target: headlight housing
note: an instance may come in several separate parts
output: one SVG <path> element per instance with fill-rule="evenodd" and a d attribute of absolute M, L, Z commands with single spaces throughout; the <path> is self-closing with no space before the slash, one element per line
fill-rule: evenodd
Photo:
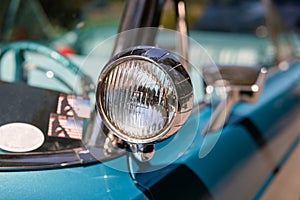
<path fill-rule="evenodd" d="M 143 46 L 129 49 L 113 57 L 106 65 L 102 71 L 99 78 L 96 94 L 96 99 L 98 110 L 105 124 L 112 132 L 116 136 L 124 141 L 134 144 L 149 144 L 161 141 L 171 136 L 179 130 L 184 124 L 191 112 L 193 104 L 193 87 L 188 73 L 175 56 L 168 52 L 162 49 L 153 47 Z"/>

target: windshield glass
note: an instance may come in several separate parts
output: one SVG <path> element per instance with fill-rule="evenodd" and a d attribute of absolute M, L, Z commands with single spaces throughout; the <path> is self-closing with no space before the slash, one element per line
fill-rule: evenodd
<path fill-rule="evenodd" d="M 3 44 L 14 41 L 25 40 L 29 40 L 40 41 L 48 44 L 61 52 L 68 54 L 73 53 L 80 55 L 87 55 L 98 43 L 111 36 L 117 33 L 123 10 L 125 6 L 125 2 L 120 0 L 109 1 L 105 0 L 74 0 L 71 5 L 69 1 L 65 0 L 54 3 L 49 0 L 35 0 L 27 2 L 15 0 L 3 0 L 0 6 L 0 43 Z M 225 43 L 221 46 L 231 47 L 226 42 L 226 40 L 235 45 L 234 39 L 236 36 L 225 37 L 224 32 L 238 34 L 246 33 L 253 36 L 249 37 L 240 36 L 242 42 L 240 46 L 245 46 L 245 52 L 258 51 L 264 52 L 259 58 L 253 58 L 253 62 L 245 63 L 237 61 L 232 64 L 265 65 L 270 65 L 274 59 L 274 50 L 270 40 L 270 34 L 266 24 L 266 11 L 265 6 L 262 1 L 252 0 L 238 1 L 240 0 L 218 0 L 200 1 L 190 0 L 186 2 L 187 4 L 187 18 L 190 29 L 203 32 L 209 31 L 224 34 L 218 36 L 214 35 L 206 35 L 198 36 L 197 41 L 207 49 L 217 64 L 229 64 L 225 59 L 214 58 L 215 51 L 212 50 L 211 39 Z M 286 1 L 276 0 L 275 3 L 279 12 L 282 16 L 284 23 L 289 30 L 299 31 L 300 18 L 299 13 L 300 4 L 293 0 Z M 161 24 L 166 28 L 176 29 L 176 24 L 174 18 L 174 10 L 171 4 L 172 0 L 167 0 L 161 20 Z M 250 57 L 254 57 L 259 56 L 249 53 Z"/>
<path fill-rule="evenodd" d="M 53 46 L 53 40 L 57 41 L 54 45 L 61 47 L 64 45 L 69 45 L 75 49 L 77 54 L 86 53 L 84 50 L 86 43 L 81 46 L 79 44 L 88 37 L 92 39 L 98 38 L 102 39 L 108 36 L 117 33 L 117 29 L 124 5 L 124 1 L 103 1 L 81 0 L 70 1 L 64 0 L 53 3 L 53 1 L 47 0 L 33 0 L 28 2 L 15 0 L 3 0 L 0 6 L 0 40 L 2 44 L 9 42 L 23 40 L 31 40 L 45 42 L 47 43 L 52 42 Z M 111 29 L 109 34 L 106 29 Z M 91 34 L 86 33 L 88 30 Z M 97 27 L 98 31 L 94 31 Z"/>

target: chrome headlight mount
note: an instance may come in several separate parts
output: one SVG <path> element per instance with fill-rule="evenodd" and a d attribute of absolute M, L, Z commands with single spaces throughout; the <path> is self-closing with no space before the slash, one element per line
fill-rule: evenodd
<path fill-rule="evenodd" d="M 128 147 L 140 161 L 145 161 L 150 160 L 153 156 L 155 151 L 154 144 L 164 140 L 175 134 L 184 124 L 188 118 L 192 110 L 193 104 L 193 87 L 189 75 L 183 66 L 175 56 L 169 52 L 159 48 L 147 46 L 139 46 L 123 51 L 112 58 L 103 69 L 99 77 L 96 94 L 96 98 L 97 108 L 104 123 L 110 131 L 109 133 L 128 145 L 121 145 Z"/>

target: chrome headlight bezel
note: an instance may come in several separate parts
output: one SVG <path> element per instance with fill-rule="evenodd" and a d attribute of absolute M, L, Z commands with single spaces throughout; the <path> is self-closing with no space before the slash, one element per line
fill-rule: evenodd
<path fill-rule="evenodd" d="M 193 103 L 193 87 L 188 73 L 176 57 L 169 52 L 160 48 L 145 46 L 140 46 L 138 47 L 131 48 L 116 55 L 105 65 L 99 77 L 96 93 L 96 100 L 97 108 L 101 116 L 104 123 L 111 131 L 115 136 L 129 143 L 138 144 L 149 144 L 158 142 L 168 138 L 177 132 L 182 127 L 192 111 Z M 170 81 L 171 85 L 175 91 L 174 96 L 174 100 L 176 104 L 173 108 L 175 113 L 172 117 L 157 134 L 149 137 L 139 138 L 124 133 L 123 130 L 117 127 L 109 116 L 103 104 L 104 92 L 106 89 L 105 81 L 108 75 L 116 68 L 124 62 L 129 62 L 132 61 L 138 61 L 150 63 L 156 67 L 167 76 Z"/>

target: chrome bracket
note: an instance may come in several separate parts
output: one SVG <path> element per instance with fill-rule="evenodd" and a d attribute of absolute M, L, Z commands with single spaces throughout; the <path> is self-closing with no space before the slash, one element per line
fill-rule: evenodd
<path fill-rule="evenodd" d="M 155 149 L 154 144 L 130 144 L 130 148 L 135 158 L 141 162 L 145 162 L 151 160 L 153 157 L 155 153 Z"/>
<path fill-rule="evenodd" d="M 206 67 L 208 68 L 204 68 L 203 73 L 204 79 L 207 85 L 206 90 L 206 101 L 211 102 L 212 106 L 215 108 L 212 115 L 211 119 L 204 129 L 203 134 L 213 133 L 221 129 L 225 124 L 235 104 L 242 102 L 254 103 L 257 102 L 265 83 L 267 71 L 265 68 L 260 68 L 237 66 L 222 66 L 218 68 Z"/>

